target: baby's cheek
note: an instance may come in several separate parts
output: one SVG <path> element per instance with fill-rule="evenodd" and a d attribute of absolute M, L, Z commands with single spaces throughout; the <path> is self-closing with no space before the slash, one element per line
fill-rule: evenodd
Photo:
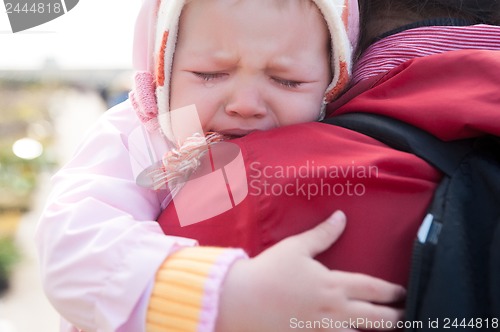
<path fill-rule="evenodd" d="M 292 109 L 292 105 L 286 110 L 286 114 L 284 116 L 284 122 L 289 125 L 294 124 L 304 123 L 317 121 L 320 117 L 322 105 L 321 103 L 313 102 L 306 102 L 302 101 L 302 103 L 297 104 L 296 103 Z"/>

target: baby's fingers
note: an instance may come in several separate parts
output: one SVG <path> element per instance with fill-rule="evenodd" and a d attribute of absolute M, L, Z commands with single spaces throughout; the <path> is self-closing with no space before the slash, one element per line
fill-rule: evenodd
<path fill-rule="evenodd" d="M 403 328 L 404 311 L 401 309 L 397 309 L 377 304 L 361 301 L 351 301 L 349 304 L 349 311 L 354 314 L 353 316 L 357 317 L 355 320 L 355 328 L 360 329 L 383 331 L 398 329 Z"/>
<path fill-rule="evenodd" d="M 338 284 L 339 277 L 343 279 L 343 284 L 346 288 L 346 293 L 349 298 L 368 302 L 383 303 L 393 303 L 403 301 L 406 295 L 406 290 L 401 286 L 372 276 L 356 273 L 352 273 L 340 271 L 331 271 L 336 274 L 335 279 Z"/>
<path fill-rule="evenodd" d="M 289 240 L 292 240 L 301 250 L 301 252 L 305 252 L 308 256 L 313 257 L 329 248 L 340 236 L 344 230 L 346 222 L 346 217 L 344 213 L 340 211 L 337 211 L 325 221 L 313 228 L 300 234 L 290 237 Z"/>

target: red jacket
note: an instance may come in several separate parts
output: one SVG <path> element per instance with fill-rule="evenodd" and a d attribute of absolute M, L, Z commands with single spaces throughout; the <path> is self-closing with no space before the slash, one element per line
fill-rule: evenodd
<path fill-rule="evenodd" d="M 340 209 L 346 213 L 348 221 L 346 230 L 337 243 L 317 258 L 330 268 L 365 273 L 406 285 L 408 278 L 412 244 L 441 175 L 416 156 L 394 150 L 370 138 L 348 130 L 321 123 L 307 123 L 249 135 L 233 141 L 240 147 L 245 163 L 249 193 L 242 202 L 220 215 L 185 227 L 180 226 L 174 204 L 170 205 L 158 219 L 166 234 L 197 238 L 202 245 L 242 247 L 252 256 L 290 235 L 304 231 L 322 221 L 335 210 Z M 364 93 L 349 97 L 348 93 L 343 101 L 331 106 L 339 107 L 335 114 L 362 112 L 384 114 L 420 127 L 445 140 L 451 140 L 487 134 L 500 135 L 500 52 L 465 50 L 413 59 L 394 69 L 372 84 Z M 207 196 L 207 190 L 198 194 Z"/>

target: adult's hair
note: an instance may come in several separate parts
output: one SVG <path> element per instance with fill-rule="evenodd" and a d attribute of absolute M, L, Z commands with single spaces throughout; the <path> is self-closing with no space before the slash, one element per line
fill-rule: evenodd
<path fill-rule="evenodd" d="M 359 0 L 361 19 L 361 32 L 358 53 L 362 52 L 373 42 L 375 38 L 384 33 L 415 22 L 439 18 L 457 18 L 469 22 L 469 24 L 487 24 L 500 25 L 500 0 Z"/>

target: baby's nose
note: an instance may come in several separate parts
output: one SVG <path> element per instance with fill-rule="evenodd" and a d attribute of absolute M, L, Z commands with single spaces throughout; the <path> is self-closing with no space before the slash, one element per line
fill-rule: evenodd
<path fill-rule="evenodd" d="M 267 108 L 260 90 L 256 84 L 254 84 L 234 88 L 229 98 L 225 108 L 226 114 L 233 116 L 239 116 L 245 118 L 253 118 L 251 117 L 262 118 L 267 114 Z"/>

